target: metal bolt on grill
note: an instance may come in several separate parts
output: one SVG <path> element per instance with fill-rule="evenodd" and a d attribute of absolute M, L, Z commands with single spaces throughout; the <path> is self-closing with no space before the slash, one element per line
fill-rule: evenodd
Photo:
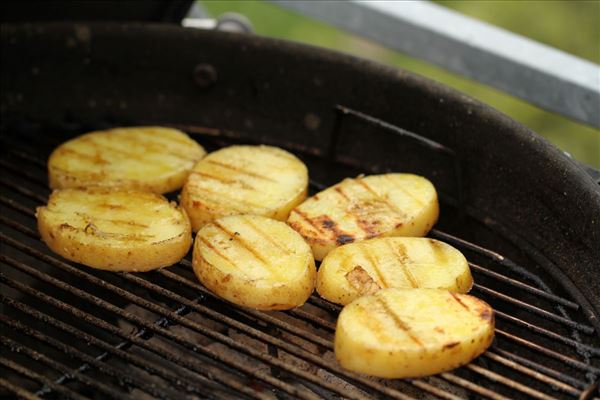
<path fill-rule="evenodd" d="M 434 398 L 549 399 L 598 398 L 596 381 L 600 375 L 600 342 L 598 334 L 586 321 L 580 306 L 547 277 L 535 273 L 499 253 L 441 228 L 432 230 L 431 236 L 452 244 L 466 254 L 476 282 L 472 291 L 496 309 L 496 339 L 490 350 L 467 366 L 429 378 L 401 380 L 380 380 L 345 371 L 334 361 L 332 340 L 340 307 L 313 295 L 303 307 L 285 312 L 263 312 L 239 308 L 218 299 L 194 279 L 189 258 L 172 267 L 148 274 L 110 273 L 86 268 L 64 260 L 50 252 L 40 240 L 35 225 L 35 207 L 46 202 L 48 193 L 45 158 L 57 143 L 45 134 L 38 141 L 39 147 L 31 149 L 27 132 L 6 132 L 1 140 L 6 153 L 0 163 L 2 169 L 0 203 L 2 207 L 0 241 L 2 245 L 0 283 L 2 290 L 0 385 L 5 392 L 21 398 L 143 398 L 286 399 L 386 398 L 401 399 Z M 339 115 L 329 151 L 331 162 L 344 163 L 335 150 L 343 139 L 340 134 L 345 118 L 354 118 L 415 141 L 450 160 L 455 177 L 454 197 L 442 192 L 443 206 L 449 209 L 462 206 L 461 164 L 453 151 L 433 141 L 345 107 L 335 107 Z M 204 135 L 208 128 L 184 127 L 210 150 L 235 142 L 224 136 Z M 323 162 L 308 154 L 300 154 L 311 170 L 323 172 Z M 312 193 L 333 182 L 311 181 Z M 356 172 L 351 165 L 348 174 Z"/>

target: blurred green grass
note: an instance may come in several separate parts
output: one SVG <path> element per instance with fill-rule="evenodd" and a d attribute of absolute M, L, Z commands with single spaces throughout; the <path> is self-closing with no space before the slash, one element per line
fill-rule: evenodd
<path fill-rule="evenodd" d="M 546 111 L 504 93 L 422 61 L 398 53 L 327 25 L 265 2 L 256 0 L 204 0 L 199 3 L 212 16 L 216 17 L 228 11 L 238 12 L 249 18 L 258 34 L 290 40 L 333 49 L 374 60 L 414 72 L 455 88 L 500 110 L 543 136 L 555 145 L 585 163 L 600 168 L 600 131 L 574 122 L 555 114 Z M 437 3 L 467 15 L 541 42 L 596 63 L 600 64 L 600 1 L 532 1 L 493 0 L 479 1 L 442 0 Z"/>

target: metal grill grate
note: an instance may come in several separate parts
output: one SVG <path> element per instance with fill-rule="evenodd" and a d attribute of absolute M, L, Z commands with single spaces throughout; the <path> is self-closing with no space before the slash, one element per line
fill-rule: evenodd
<path fill-rule="evenodd" d="M 366 397 L 404 399 L 427 398 L 455 399 L 460 398 L 593 398 L 597 393 L 594 383 L 600 374 L 600 343 L 597 333 L 585 321 L 578 305 L 554 288 L 560 286 L 530 272 L 500 254 L 438 229 L 430 234 L 461 249 L 469 259 L 476 283 L 472 291 L 496 309 L 497 325 L 495 344 L 482 356 L 465 367 L 430 378 L 406 380 L 378 380 L 341 370 L 333 356 L 332 340 L 339 307 L 313 295 L 304 307 L 286 312 L 264 312 L 242 309 L 219 300 L 194 279 L 189 258 L 170 268 L 143 274 L 101 272 L 68 262 L 50 252 L 40 240 L 35 225 L 35 207 L 46 202 L 48 194 L 45 159 L 58 140 L 42 134 L 33 150 L 26 136 L 4 135 L 3 146 L 7 153 L 0 162 L 2 191 L 0 198 L 2 207 L 0 241 L 2 245 L 0 282 L 2 290 L 2 346 L 0 386 L 7 392 L 22 398 L 240 398 L 360 399 Z M 229 143 L 222 138 L 202 136 L 199 141 L 210 150 Z M 306 155 L 309 170 L 320 168 L 318 162 Z M 312 192 L 325 188 L 325 183 L 311 182 Z"/>

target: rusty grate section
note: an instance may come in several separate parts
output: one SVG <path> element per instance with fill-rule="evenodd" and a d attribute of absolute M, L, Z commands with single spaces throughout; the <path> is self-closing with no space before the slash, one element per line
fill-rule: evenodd
<path fill-rule="evenodd" d="M 93 270 L 64 260 L 50 252 L 40 240 L 36 228 L 35 207 L 46 202 L 49 192 L 46 176 L 45 157 L 56 143 L 43 136 L 35 149 L 28 148 L 22 138 L 4 135 L 3 148 L 9 150 L 0 161 L 2 191 L 0 195 L 1 291 L 2 307 L 1 326 L 0 386 L 4 392 L 23 398 L 179 398 L 338 399 L 386 398 L 395 399 L 519 398 L 530 399 L 593 398 L 598 395 L 596 382 L 600 373 L 600 344 L 598 333 L 586 322 L 578 305 L 549 282 L 501 254 L 441 229 L 430 234 L 461 249 L 469 259 L 476 283 L 472 293 L 490 303 L 497 312 L 496 340 L 490 350 L 467 366 L 429 378 L 405 380 L 380 380 L 344 371 L 334 360 L 332 341 L 339 307 L 313 295 L 303 307 L 286 312 L 264 312 L 242 309 L 219 300 L 197 282 L 191 270 L 189 257 L 173 267 L 146 274 L 112 273 Z M 209 150 L 227 144 L 221 138 L 199 137 Z M 325 188 L 325 183 L 312 181 L 312 192 Z M 310 170 L 321 165 L 306 158 Z"/>

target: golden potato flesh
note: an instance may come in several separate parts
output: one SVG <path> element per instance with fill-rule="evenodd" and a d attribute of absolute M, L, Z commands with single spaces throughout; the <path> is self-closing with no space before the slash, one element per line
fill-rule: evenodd
<path fill-rule="evenodd" d="M 181 201 L 189 216 L 195 232 L 208 222 L 223 216 L 245 214 L 259 215 L 285 221 L 292 209 L 306 198 L 308 185 L 308 172 L 306 166 L 295 156 L 279 148 L 268 146 L 232 146 L 212 153 L 197 164 L 185 184 L 181 196 Z"/>
<path fill-rule="evenodd" d="M 186 255 L 192 243 L 191 226 L 185 212 L 174 203 L 170 203 L 162 196 L 147 192 L 113 190 L 102 188 L 92 189 L 67 189 L 56 191 L 50 197 L 48 205 L 37 209 L 38 228 L 43 240 L 53 251 L 70 260 L 98 269 L 121 271 L 146 271 L 174 264 Z"/>
<path fill-rule="evenodd" d="M 298 233 L 282 222 L 260 216 L 241 215 L 221 218 L 205 225 L 196 235 L 193 254 L 193 268 L 200 281 L 218 296 L 238 305 L 265 310 L 276 310 L 289 309 L 302 305 L 313 291 L 316 278 L 315 264 L 309 247 Z"/>
<path fill-rule="evenodd" d="M 288 223 L 308 241 L 317 260 L 321 260 L 334 248 L 343 244 L 383 236 L 424 236 L 437 221 L 439 210 L 437 194 L 432 184 L 425 178 L 410 174 L 391 173 L 345 180 L 309 198 L 291 212 Z"/>
<path fill-rule="evenodd" d="M 374 293 L 381 289 L 392 288 L 431 288 L 446 289 L 453 292 L 466 293 L 471 289 L 473 281 L 467 261 L 461 252 L 449 245 L 433 239 L 422 238 L 387 237 L 348 244 L 334 249 L 324 259 L 318 271 L 317 290 L 322 297 L 330 301 L 345 305 L 361 296 Z"/>
<path fill-rule="evenodd" d="M 345 306 L 338 318 L 334 343 L 336 357 L 341 365 L 348 370 L 384 378 L 404 378 L 426 376 L 450 370 L 466 364 L 481 354 L 491 345 L 494 335 L 494 314 L 492 308 L 486 303 L 474 297 L 438 289 L 402 289 L 392 288 L 378 291 L 375 295 L 364 296 Z"/>
<path fill-rule="evenodd" d="M 51 155 L 48 162 L 50 187 L 57 189 L 80 187 L 112 187 L 121 189 L 150 191 L 156 193 L 167 193 L 181 188 L 193 166 L 205 155 L 204 149 L 184 133 L 175 129 L 158 127 L 131 127 L 129 128 L 119 128 L 85 134 L 62 144 Z"/>

